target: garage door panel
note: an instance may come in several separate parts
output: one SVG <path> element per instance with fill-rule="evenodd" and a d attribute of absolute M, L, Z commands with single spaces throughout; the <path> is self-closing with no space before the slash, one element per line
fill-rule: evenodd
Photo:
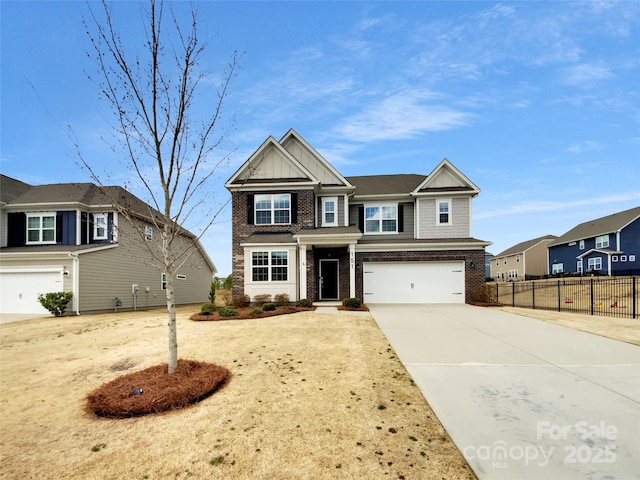
<path fill-rule="evenodd" d="M 464 303 L 465 297 L 464 263 L 460 261 L 454 262 L 408 262 L 398 263 L 392 262 L 382 263 L 368 262 L 364 264 L 364 301 L 368 303 Z"/>
<path fill-rule="evenodd" d="M 37 299 L 38 295 L 50 292 L 63 291 L 61 272 L 43 271 L 32 271 L 30 272 L 2 272 L 0 275 L 0 313 L 31 314 L 41 314 L 45 315 L 49 313 L 45 308 L 41 306 Z"/>

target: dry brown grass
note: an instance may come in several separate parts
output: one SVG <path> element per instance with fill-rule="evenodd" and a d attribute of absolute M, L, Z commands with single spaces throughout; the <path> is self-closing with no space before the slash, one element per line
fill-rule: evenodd
<path fill-rule="evenodd" d="M 162 311 L 41 319 L 1 325 L 0 374 L 0 478 L 152 479 L 157 478 L 309 479 L 379 478 L 434 479 L 475 478 L 371 317 L 367 315 L 324 315 L 311 312 L 245 321 L 193 322 L 187 318 L 200 307 L 179 308 L 178 323 L 180 357 L 227 366 L 234 376 L 224 389 L 183 411 L 117 420 L 96 417 L 86 411 L 86 395 L 100 385 L 127 373 L 166 362 L 166 319 Z"/>

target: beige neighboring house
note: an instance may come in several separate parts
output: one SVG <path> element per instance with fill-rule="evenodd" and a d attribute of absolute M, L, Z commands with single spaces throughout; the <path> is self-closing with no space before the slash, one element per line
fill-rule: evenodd
<path fill-rule="evenodd" d="M 517 281 L 524 280 L 531 276 L 536 277 L 548 274 L 547 267 L 547 246 L 558 237 L 552 235 L 548 235 L 540 237 L 520 243 L 494 256 L 491 262 L 491 277 L 498 281 Z"/>
<path fill-rule="evenodd" d="M 122 187 L 114 186 L 101 188 L 91 183 L 52 184 L 33 186 L 3 175 L 0 179 L 0 314 L 49 314 L 37 301 L 38 294 L 61 291 L 73 292 L 73 298 L 67 308 L 67 315 L 122 309 L 130 310 L 166 305 L 166 278 L 157 262 L 152 261 L 152 252 L 160 254 L 161 235 L 158 227 L 161 214 Z M 175 284 L 176 303 L 182 304 L 206 302 L 216 268 L 196 237 L 185 230 L 177 243 L 194 245 L 188 258 L 178 269 Z M 117 205 L 126 206 L 138 228 L 123 216 Z"/>

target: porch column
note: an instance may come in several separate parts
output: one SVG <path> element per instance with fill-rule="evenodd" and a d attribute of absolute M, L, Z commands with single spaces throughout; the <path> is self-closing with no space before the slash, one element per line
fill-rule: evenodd
<path fill-rule="evenodd" d="M 299 299 L 309 298 L 307 295 L 307 279 L 306 256 L 307 246 L 300 243 L 298 252 L 299 260 L 298 276 L 299 278 Z"/>
<path fill-rule="evenodd" d="M 356 294 L 356 285 L 355 287 L 356 279 L 355 269 L 356 263 L 355 244 L 349 244 L 349 256 L 350 288 L 350 292 L 349 297 L 354 298 Z"/>

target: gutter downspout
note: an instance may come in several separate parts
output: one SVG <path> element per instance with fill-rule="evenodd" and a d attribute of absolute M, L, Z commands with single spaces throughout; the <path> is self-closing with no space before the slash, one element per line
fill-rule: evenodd
<path fill-rule="evenodd" d="M 73 253 L 69 253 L 69 257 L 72 259 L 73 271 L 72 283 L 73 301 L 73 307 L 76 315 L 80 315 L 79 307 L 80 303 L 79 292 L 79 259 L 78 255 Z"/>

